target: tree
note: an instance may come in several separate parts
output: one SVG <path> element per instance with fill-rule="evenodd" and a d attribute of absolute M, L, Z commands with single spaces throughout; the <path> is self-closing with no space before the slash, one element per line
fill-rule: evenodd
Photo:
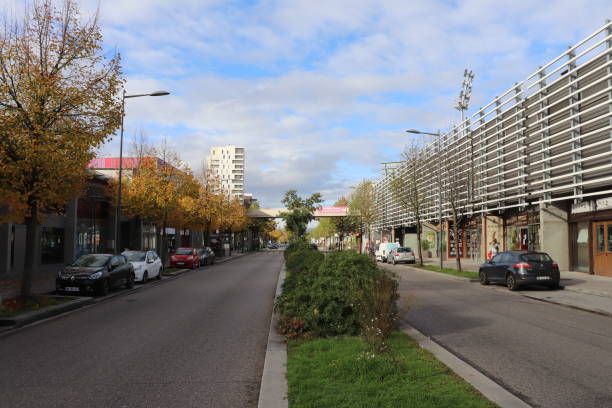
<path fill-rule="evenodd" d="M 336 227 L 333 222 L 331 218 L 321 218 L 318 225 L 314 229 L 308 233 L 308 238 L 326 238 L 331 237 L 337 232 Z"/>
<path fill-rule="evenodd" d="M 309 198 L 302 198 L 298 196 L 296 190 L 290 190 L 286 192 L 282 202 L 289 211 L 281 212 L 280 216 L 285 220 L 287 232 L 288 230 L 295 239 L 304 239 L 308 223 L 314 219 L 314 213 L 318 204 L 322 202 L 321 193 L 313 193 Z"/>
<path fill-rule="evenodd" d="M 421 150 L 417 145 L 412 145 L 403 152 L 403 157 L 406 164 L 404 169 L 398 169 L 393 175 L 390 184 L 390 189 L 392 194 L 395 199 L 407 213 L 411 214 L 415 222 L 418 247 L 419 264 L 423 266 L 422 245 L 421 235 L 422 233 L 422 227 L 421 214 L 425 204 L 426 196 L 420 188 L 420 171 L 424 162 Z"/>
<path fill-rule="evenodd" d="M 150 151 L 148 157 L 141 159 L 133 176 L 123 181 L 122 202 L 124 212 L 130 216 L 139 216 L 144 220 L 154 223 L 162 235 L 161 255 L 164 266 L 167 259 L 168 248 L 166 230 L 167 226 L 186 224 L 192 221 L 181 206 L 181 202 L 186 196 L 195 199 L 198 195 L 198 184 L 187 166 L 164 144 L 159 150 L 154 149 Z"/>
<path fill-rule="evenodd" d="M 450 208 L 450 213 L 454 242 L 454 248 L 457 270 L 462 271 L 461 260 L 459 229 L 464 217 L 464 207 L 467 202 L 467 198 L 470 176 L 473 172 L 468 163 L 462 164 L 458 164 L 449 160 L 443 160 L 439 185 L 443 193 L 444 199 Z M 450 155 L 448 151 L 446 155 Z"/>
<path fill-rule="evenodd" d="M 343 217 L 335 217 L 330 220 L 335 227 L 335 231 L 339 234 L 339 240 L 340 250 L 342 249 L 343 241 L 344 237 L 349 234 L 355 232 L 359 229 L 359 218 L 351 214 L 347 214 L 347 216 Z M 337 206 L 346 207 L 349 205 L 349 201 L 345 197 L 342 197 L 333 205 Z"/>
<path fill-rule="evenodd" d="M 95 150 L 118 129 L 121 118 L 121 103 L 118 95 L 123 83 L 119 56 L 115 55 L 108 59 L 103 55 L 101 34 L 96 14 L 88 20 L 83 20 L 74 1 L 65 0 L 61 8 L 56 8 L 51 0 L 37 0 L 25 13 L 22 20 L 5 24 L 0 34 L 0 189 L 0 203 L 8 208 L 3 219 L 26 224 L 26 258 L 21 287 L 21 296 L 30 296 L 32 275 L 37 263 L 36 256 L 40 247 L 39 224 L 48 213 L 61 213 L 68 201 L 79 196 L 87 179 L 86 166 L 95 156 Z"/>
<path fill-rule="evenodd" d="M 359 218 L 365 225 L 368 237 L 368 245 L 369 251 L 372 256 L 374 255 L 374 249 L 371 241 L 372 229 L 373 224 L 378 220 L 378 212 L 376 208 L 374 185 L 372 181 L 363 179 L 353 191 L 349 204 L 349 214 Z"/>

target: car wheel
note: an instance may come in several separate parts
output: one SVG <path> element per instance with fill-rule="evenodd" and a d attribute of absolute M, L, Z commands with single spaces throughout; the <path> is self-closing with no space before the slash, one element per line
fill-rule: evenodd
<path fill-rule="evenodd" d="M 161 280 L 162 279 L 163 267 L 160 267 L 159 272 L 158 270 L 158 274 L 156 278 L 157 280 Z"/>
<path fill-rule="evenodd" d="M 508 274 L 506 280 L 506 284 L 509 290 L 513 291 L 517 291 L 519 288 L 519 286 L 515 278 L 512 274 Z"/>
<path fill-rule="evenodd" d="M 489 285 L 490 281 L 488 279 L 486 272 L 481 270 L 480 272 L 479 270 L 479 280 L 481 285 Z"/>
<path fill-rule="evenodd" d="M 128 276 L 127 281 L 125 285 L 125 288 L 128 289 L 132 289 L 134 286 L 134 276 L 131 272 Z"/>
<path fill-rule="evenodd" d="M 146 270 L 143 274 L 142 278 L 141 283 L 144 284 L 148 281 L 148 273 Z"/>
<path fill-rule="evenodd" d="M 549 289 L 554 290 L 558 290 L 560 289 L 560 285 L 559 282 L 556 282 L 554 283 L 550 285 L 549 284 Z"/>
<path fill-rule="evenodd" d="M 104 279 L 99 285 L 96 291 L 97 295 L 100 296 L 105 296 L 108 294 L 109 290 L 109 283 L 107 279 Z"/>

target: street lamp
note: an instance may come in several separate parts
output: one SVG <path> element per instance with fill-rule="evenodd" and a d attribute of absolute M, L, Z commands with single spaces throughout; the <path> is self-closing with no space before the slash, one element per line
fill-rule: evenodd
<path fill-rule="evenodd" d="M 115 226 L 114 237 L 115 255 L 120 253 L 119 237 L 120 237 L 119 231 L 120 223 L 120 212 L 122 192 L 122 164 L 123 142 L 124 127 L 125 105 L 125 99 L 148 96 L 163 96 L 171 94 L 166 91 L 157 91 L 147 94 L 139 94 L 127 95 L 124 88 L 122 95 L 121 121 L 120 144 L 119 171 L 118 193 L 115 217 Z"/>
<path fill-rule="evenodd" d="M 440 270 L 444 269 L 443 268 L 442 239 L 442 199 L 441 176 L 441 165 L 442 167 L 441 158 L 441 134 L 439 129 L 436 133 L 424 132 L 413 129 L 406 130 L 407 133 L 428 135 L 437 137 L 438 152 L 438 207 L 439 229 L 440 229 L 438 237 L 438 249 L 440 266 Z M 422 243 L 417 243 L 420 245 Z"/>

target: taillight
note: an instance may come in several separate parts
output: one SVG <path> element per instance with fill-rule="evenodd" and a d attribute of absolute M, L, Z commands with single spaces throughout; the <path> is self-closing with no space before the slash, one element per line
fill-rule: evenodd
<path fill-rule="evenodd" d="M 398 255 L 396 252 L 395 257 L 399 257 L 399 253 Z"/>
<path fill-rule="evenodd" d="M 514 265 L 515 268 L 524 269 L 529 269 L 533 267 L 529 264 L 524 262 L 522 262 Z"/>
<path fill-rule="evenodd" d="M 552 266 L 554 268 L 558 268 L 558 264 L 557 263 L 553 263 Z"/>

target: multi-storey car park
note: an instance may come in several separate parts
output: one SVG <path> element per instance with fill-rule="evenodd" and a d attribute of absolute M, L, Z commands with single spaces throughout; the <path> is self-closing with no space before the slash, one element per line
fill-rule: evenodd
<path fill-rule="evenodd" d="M 418 161 L 418 187 L 426 201 L 421 216 L 424 221 L 424 235 L 432 244 L 430 254 L 436 257 L 437 237 L 441 236 L 444 258 L 455 257 L 453 233 L 448 233 L 450 216 L 449 191 L 460 185 L 458 202 L 462 216 L 458 238 L 460 242 L 460 256 L 484 261 L 494 239 L 502 250 L 521 249 L 546 251 L 555 259 L 562 270 L 572 270 L 612 276 L 612 23 L 608 20 L 605 25 L 515 85 L 459 124 L 422 149 L 423 160 Z M 380 240 L 392 240 L 415 246 L 414 215 L 399 203 L 392 194 L 390 184 L 395 176 L 409 172 L 410 162 L 396 162 L 385 166 L 382 178 L 376 182 L 378 221 L 375 227 Z M 442 209 L 441 229 L 438 214 L 440 200 Z"/>

